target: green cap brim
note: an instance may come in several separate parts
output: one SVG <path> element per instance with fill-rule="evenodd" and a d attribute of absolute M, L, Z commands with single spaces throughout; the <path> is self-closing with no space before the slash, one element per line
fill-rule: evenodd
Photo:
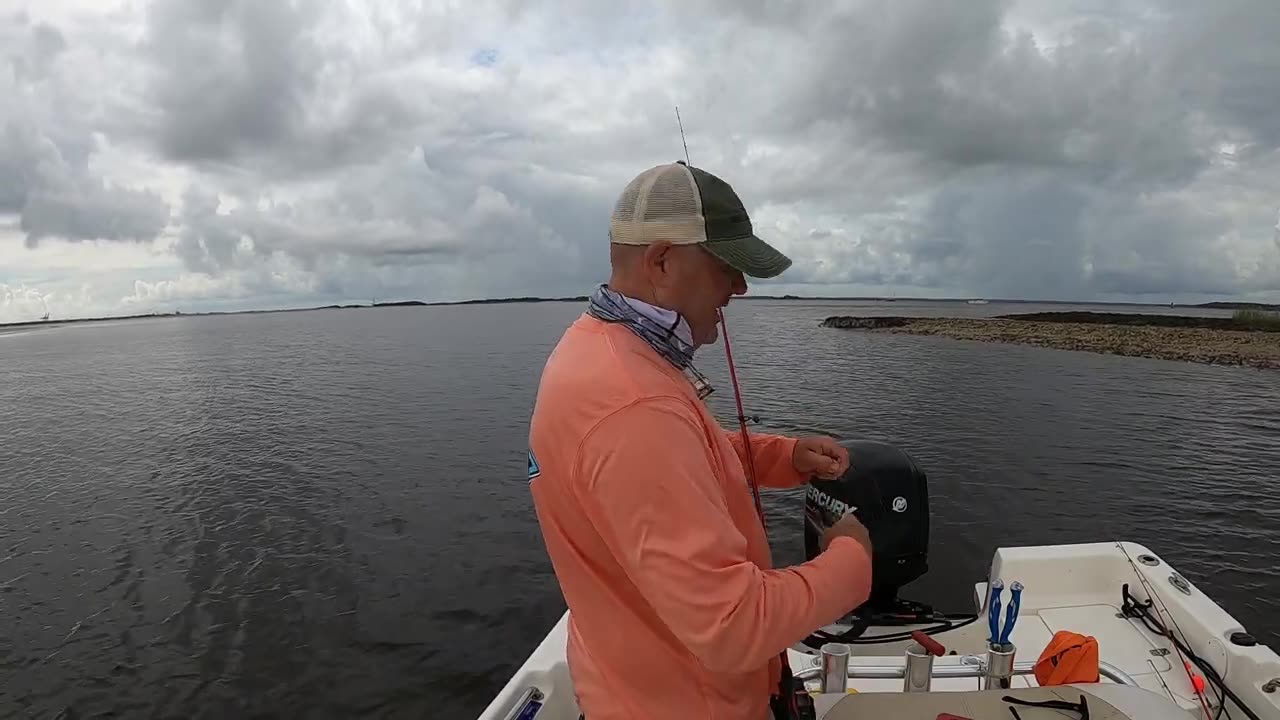
<path fill-rule="evenodd" d="M 790 267 L 792 262 L 787 256 L 753 234 L 745 237 L 722 240 L 707 241 L 702 243 L 704 248 L 720 259 L 745 275 L 757 278 L 770 278 L 778 276 Z"/>

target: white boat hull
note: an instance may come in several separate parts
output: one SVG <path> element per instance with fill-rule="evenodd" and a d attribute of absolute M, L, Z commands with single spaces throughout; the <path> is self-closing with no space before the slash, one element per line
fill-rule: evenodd
<path fill-rule="evenodd" d="M 1155 609 L 1167 611 L 1167 622 L 1195 654 L 1212 664 L 1232 691 L 1261 719 L 1280 720 L 1280 656 L 1268 646 L 1237 644 L 1245 629 L 1229 614 L 1148 549 L 1134 543 L 1107 543 L 1001 548 L 994 555 L 988 577 L 1023 583 L 1020 613 L 1011 638 L 1024 669 L 1039 656 L 1057 630 L 1067 630 L 1097 638 L 1104 671 L 1100 684 L 1071 686 L 1104 698 L 1130 718 L 1205 717 L 1204 704 L 1216 715 L 1219 695 L 1210 687 L 1202 698 L 1197 695 L 1175 645 L 1136 619 L 1121 615 L 1123 585 L 1139 602 L 1148 600 L 1148 587 L 1155 595 Z M 567 612 L 478 718 L 482 720 L 578 720 L 580 715 L 565 659 Z M 977 692 L 981 681 L 972 670 L 985 657 L 988 632 L 985 612 L 988 587 L 986 581 L 974 585 L 976 623 L 933 636 L 952 654 L 936 658 L 929 693 Z M 903 694 L 904 651 L 911 641 L 851 646 L 849 692 Z M 820 661 L 818 653 L 802 644 L 788 650 L 793 671 L 805 680 L 821 719 L 845 696 L 821 693 L 815 670 Z M 1037 688 L 1035 676 L 1029 673 L 1012 677 L 1010 689 Z M 1243 720 L 1247 715 L 1229 700 L 1224 716 Z M 871 627 L 864 637 L 904 629 Z M 845 629 L 837 624 L 825 630 L 835 633 Z M 947 677 L 967 673 L 970 677 Z"/>

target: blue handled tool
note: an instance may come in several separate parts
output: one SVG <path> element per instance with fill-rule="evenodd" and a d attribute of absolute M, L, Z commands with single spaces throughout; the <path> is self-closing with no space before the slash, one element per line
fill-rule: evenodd
<path fill-rule="evenodd" d="M 1000 637 L 999 618 L 1001 595 L 1003 588 L 1003 582 L 1000 578 L 992 583 L 988 610 L 989 618 L 988 616 L 990 634 L 989 641 L 993 644 L 997 643 Z"/>
<path fill-rule="evenodd" d="M 1007 608 L 1004 628 L 1000 636 L 1000 644 L 1007 645 L 1019 614 L 1020 602 L 1020 597 L 1024 586 L 1019 582 L 1015 580 L 1010 587 L 1012 597 L 1010 603 Z"/>

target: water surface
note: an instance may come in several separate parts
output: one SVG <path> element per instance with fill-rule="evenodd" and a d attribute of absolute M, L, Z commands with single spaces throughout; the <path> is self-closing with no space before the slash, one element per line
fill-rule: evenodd
<path fill-rule="evenodd" d="M 565 609 L 537 531 L 525 481 L 527 422 L 543 360 L 580 305 L 548 304 L 346 310 L 152 319 L 68 326 L 0 335 L 0 611 L 0 717 L 250 717 L 474 717 Z M 1127 539 L 1148 544 L 1212 595 L 1261 639 L 1279 649 L 1280 499 L 1273 490 L 1280 462 L 1280 373 L 934 338 L 822 329 L 817 324 L 831 314 L 994 314 L 1071 308 L 1058 306 L 752 301 L 733 304 L 728 319 L 746 405 L 767 431 L 875 438 L 900 444 L 929 471 L 933 515 L 931 573 L 905 592 L 948 609 L 967 609 L 995 546 Z M 767 493 L 773 544 L 780 564 L 803 560 L 800 493 Z M 718 385 L 710 404 L 727 423 L 734 414 L 721 346 L 702 351 L 702 367 Z"/>

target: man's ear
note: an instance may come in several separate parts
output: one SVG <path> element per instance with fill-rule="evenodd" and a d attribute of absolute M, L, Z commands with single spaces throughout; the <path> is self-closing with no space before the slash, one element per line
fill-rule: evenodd
<path fill-rule="evenodd" d="M 672 245 L 669 241 L 658 241 L 646 246 L 643 256 L 643 263 L 647 275 L 653 280 L 659 279 L 669 271 L 668 262 L 670 261 Z"/>

